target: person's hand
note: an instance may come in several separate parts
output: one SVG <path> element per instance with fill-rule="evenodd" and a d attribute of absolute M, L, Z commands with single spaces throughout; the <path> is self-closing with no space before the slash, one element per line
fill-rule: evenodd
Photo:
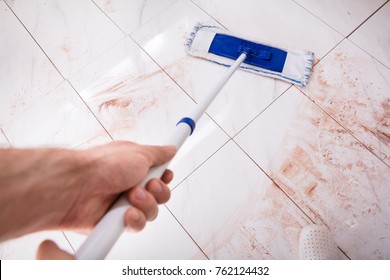
<path fill-rule="evenodd" d="M 79 182 L 72 187 L 68 188 L 69 191 L 61 196 L 63 205 L 60 217 L 54 222 L 59 222 L 57 228 L 90 229 L 100 219 L 119 194 L 129 189 L 127 198 L 132 206 L 126 213 L 124 218 L 126 224 L 131 230 L 138 231 L 144 227 L 146 222 L 155 219 L 158 210 L 157 205 L 169 201 L 170 191 L 167 185 L 173 178 L 173 174 L 169 169 L 164 173 L 161 179 L 153 179 L 148 182 L 145 189 L 138 186 L 152 166 L 164 164 L 172 158 L 176 151 L 174 147 L 144 146 L 129 142 L 115 142 L 106 145 L 93 148 L 84 151 L 86 166 L 84 172 L 74 171 L 79 174 L 78 178 Z M 60 203 L 57 198 L 56 205 Z"/>
<path fill-rule="evenodd" d="M 167 185 L 173 178 L 173 173 L 167 169 L 161 179 L 153 179 L 148 182 L 144 190 L 137 185 L 144 179 L 149 169 L 153 166 L 164 164 L 172 158 L 176 151 L 175 147 L 146 146 L 128 142 L 115 142 L 83 151 L 76 151 L 61 149 L 15 150 L 0 151 L 4 161 L 0 161 L 0 178 L 4 184 L 0 188 L 1 193 L 0 202 L 5 203 L 0 212 L 0 222 L 2 226 L 0 236 L 2 240 L 41 230 L 54 229 L 89 230 L 97 223 L 120 193 L 127 191 L 127 197 L 133 206 L 125 213 L 124 222 L 131 229 L 137 231 L 142 229 L 147 221 L 151 221 L 156 217 L 158 210 L 157 204 L 164 203 L 170 198 L 170 191 Z M 37 257 L 44 258 L 53 256 L 52 252 L 57 252 L 56 245 L 46 240 L 40 247 Z M 7 200 L 13 203 L 6 204 Z"/>

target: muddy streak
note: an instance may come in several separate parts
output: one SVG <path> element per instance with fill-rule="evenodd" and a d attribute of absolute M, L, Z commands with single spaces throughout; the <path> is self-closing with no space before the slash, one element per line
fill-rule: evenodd
<path fill-rule="evenodd" d="M 270 259 L 291 258 L 296 256 L 297 242 L 300 229 L 309 222 L 301 211 L 297 209 L 279 188 L 271 182 L 267 182 L 262 185 L 257 186 L 254 190 L 248 197 L 245 202 L 229 219 L 222 227 L 211 234 L 206 243 L 202 245 L 212 257 L 255 259 L 263 258 Z"/>
<path fill-rule="evenodd" d="M 308 197 L 313 197 L 313 196 L 315 193 L 315 191 L 318 185 L 316 182 L 314 182 L 310 184 L 305 188 L 305 192 Z"/>
<path fill-rule="evenodd" d="M 156 105 L 158 98 L 154 96 L 155 93 L 148 94 L 146 87 L 141 86 L 155 78 L 158 75 L 162 73 L 163 69 L 157 69 L 156 71 L 140 76 L 128 75 L 123 77 L 119 77 L 113 84 L 111 80 L 106 81 L 107 85 L 101 84 L 98 87 L 104 87 L 94 94 L 95 98 L 100 98 L 105 99 L 97 106 L 99 112 L 115 107 L 122 109 L 132 106 L 139 114 L 148 109 Z"/>
<path fill-rule="evenodd" d="M 383 210 L 389 198 L 385 189 L 388 184 L 386 177 L 386 167 L 372 155 L 340 126 L 329 117 L 308 102 L 301 108 L 296 108 L 300 112 L 290 126 L 296 128 L 286 131 L 279 155 L 283 155 L 272 167 L 272 176 L 276 177 L 275 181 L 315 222 L 327 225 L 344 238 L 353 228 L 353 234 L 349 242 L 340 244 L 352 257 L 360 254 L 363 249 L 355 248 L 350 244 L 355 240 L 367 237 L 367 232 L 380 231 L 385 232 L 383 225 L 387 218 Z M 385 252 L 386 244 L 371 239 L 369 243 L 370 250 L 381 247 L 380 251 Z M 371 253 L 368 249 L 364 253 L 369 257 Z"/>
<path fill-rule="evenodd" d="M 339 47 L 319 64 L 314 67 L 314 71 L 311 82 L 309 83 L 306 93 L 310 97 L 329 114 L 333 117 L 344 127 L 357 138 L 364 143 L 367 148 L 389 164 L 388 160 L 390 152 L 390 132 L 389 128 L 390 118 L 390 99 L 385 95 L 389 94 L 381 88 L 389 83 L 383 77 L 387 76 L 382 72 L 388 70 L 379 68 L 369 59 L 352 49 L 343 47 Z M 368 69 L 372 69 L 372 74 Z"/>
<path fill-rule="evenodd" d="M 104 109 L 108 109 L 108 108 L 113 106 L 114 107 L 126 108 L 127 107 L 133 102 L 131 99 L 127 99 L 121 100 L 119 98 L 117 99 L 113 99 L 106 101 L 99 105 L 99 111 L 103 110 Z"/>
<path fill-rule="evenodd" d="M 289 177 L 293 177 L 298 175 L 302 172 L 301 168 L 303 167 L 307 173 L 311 174 L 317 178 L 322 178 L 322 174 L 316 167 L 311 156 L 300 146 L 298 145 L 293 149 L 291 157 L 283 164 L 281 168 L 281 172 L 284 176 Z"/>

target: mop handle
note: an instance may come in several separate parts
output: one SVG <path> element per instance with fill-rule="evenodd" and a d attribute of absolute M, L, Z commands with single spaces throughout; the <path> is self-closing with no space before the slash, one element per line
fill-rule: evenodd
<path fill-rule="evenodd" d="M 76 259 L 104 259 L 125 229 L 124 214 L 131 206 L 126 197 L 126 192 L 124 192 L 97 224 L 85 241 L 75 254 Z M 183 118 L 178 122 L 177 127 L 172 135 L 166 142 L 167 145 L 175 145 L 179 149 L 188 137 L 194 131 L 196 123 L 200 118 L 232 75 L 235 71 L 246 58 L 246 53 L 242 53 L 234 63 L 228 68 L 223 77 L 215 86 L 208 96 L 198 104 L 192 113 L 187 117 Z M 146 184 L 150 179 L 157 178 L 161 178 L 169 163 L 151 168 L 143 181 L 139 185 L 144 188 Z"/>

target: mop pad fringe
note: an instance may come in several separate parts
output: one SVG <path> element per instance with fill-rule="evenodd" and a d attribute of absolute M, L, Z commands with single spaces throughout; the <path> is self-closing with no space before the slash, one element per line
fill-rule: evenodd
<path fill-rule="evenodd" d="M 248 64 L 244 62 L 240 67 L 240 69 L 254 73 L 274 78 L 277 78 L 292 83 L 303 86 L 305 86 L 308 82 L 312 69 L 314 53 L 309 51 L 297 50 L 279 46 L 277 48 L 287 52 L 290 56 L 295 57 L 294 60 L 299 60 L 299 68 L 291 62 L 290 64 L 288 58 L 283 70 L 281 73 L 266 69 L 253 65 Z M 193 27 L 193 28 L 185 42 L 186 52 L 193 56 L 203 58 L 223 66 L 230 67 L 234 60 L 216 55 L 208 52 L 208 45 L 201 41 L 211 41 L 213 34 L 225 34 L 239 38 L 245 38 L 242 36 L 238 36 L 217 26 L 209 25 L 203 25 L 199 23 Z M 272 46 L 272 44 L 249 39 L 253 43 Z M 205 31 L 202 35 L 205 39 L 198 39 L 199 42 L 195 42 L 197 36 L 201 31 Z"/>

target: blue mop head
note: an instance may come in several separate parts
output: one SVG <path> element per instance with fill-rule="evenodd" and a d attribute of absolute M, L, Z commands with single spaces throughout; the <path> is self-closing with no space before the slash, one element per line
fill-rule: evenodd
<path fill-rule="evenodd" d="M 186 43 L 188 54 L 209 60 L 225 66 L 230 66 L 238 58 L 241 53 L 245 52 L 247 57 L 239 68 L 250 72 L 284 80 L 289 82 L 303 86 L 307 84 L 312 67 L 314 53 L 308 51 L 296 50 L 289 50 L 285 48 L 280 48 L 255 41 L 250 41 L 236 36 L 221 28 L 215 26 L 197 25 L 191 33 Z"/>

